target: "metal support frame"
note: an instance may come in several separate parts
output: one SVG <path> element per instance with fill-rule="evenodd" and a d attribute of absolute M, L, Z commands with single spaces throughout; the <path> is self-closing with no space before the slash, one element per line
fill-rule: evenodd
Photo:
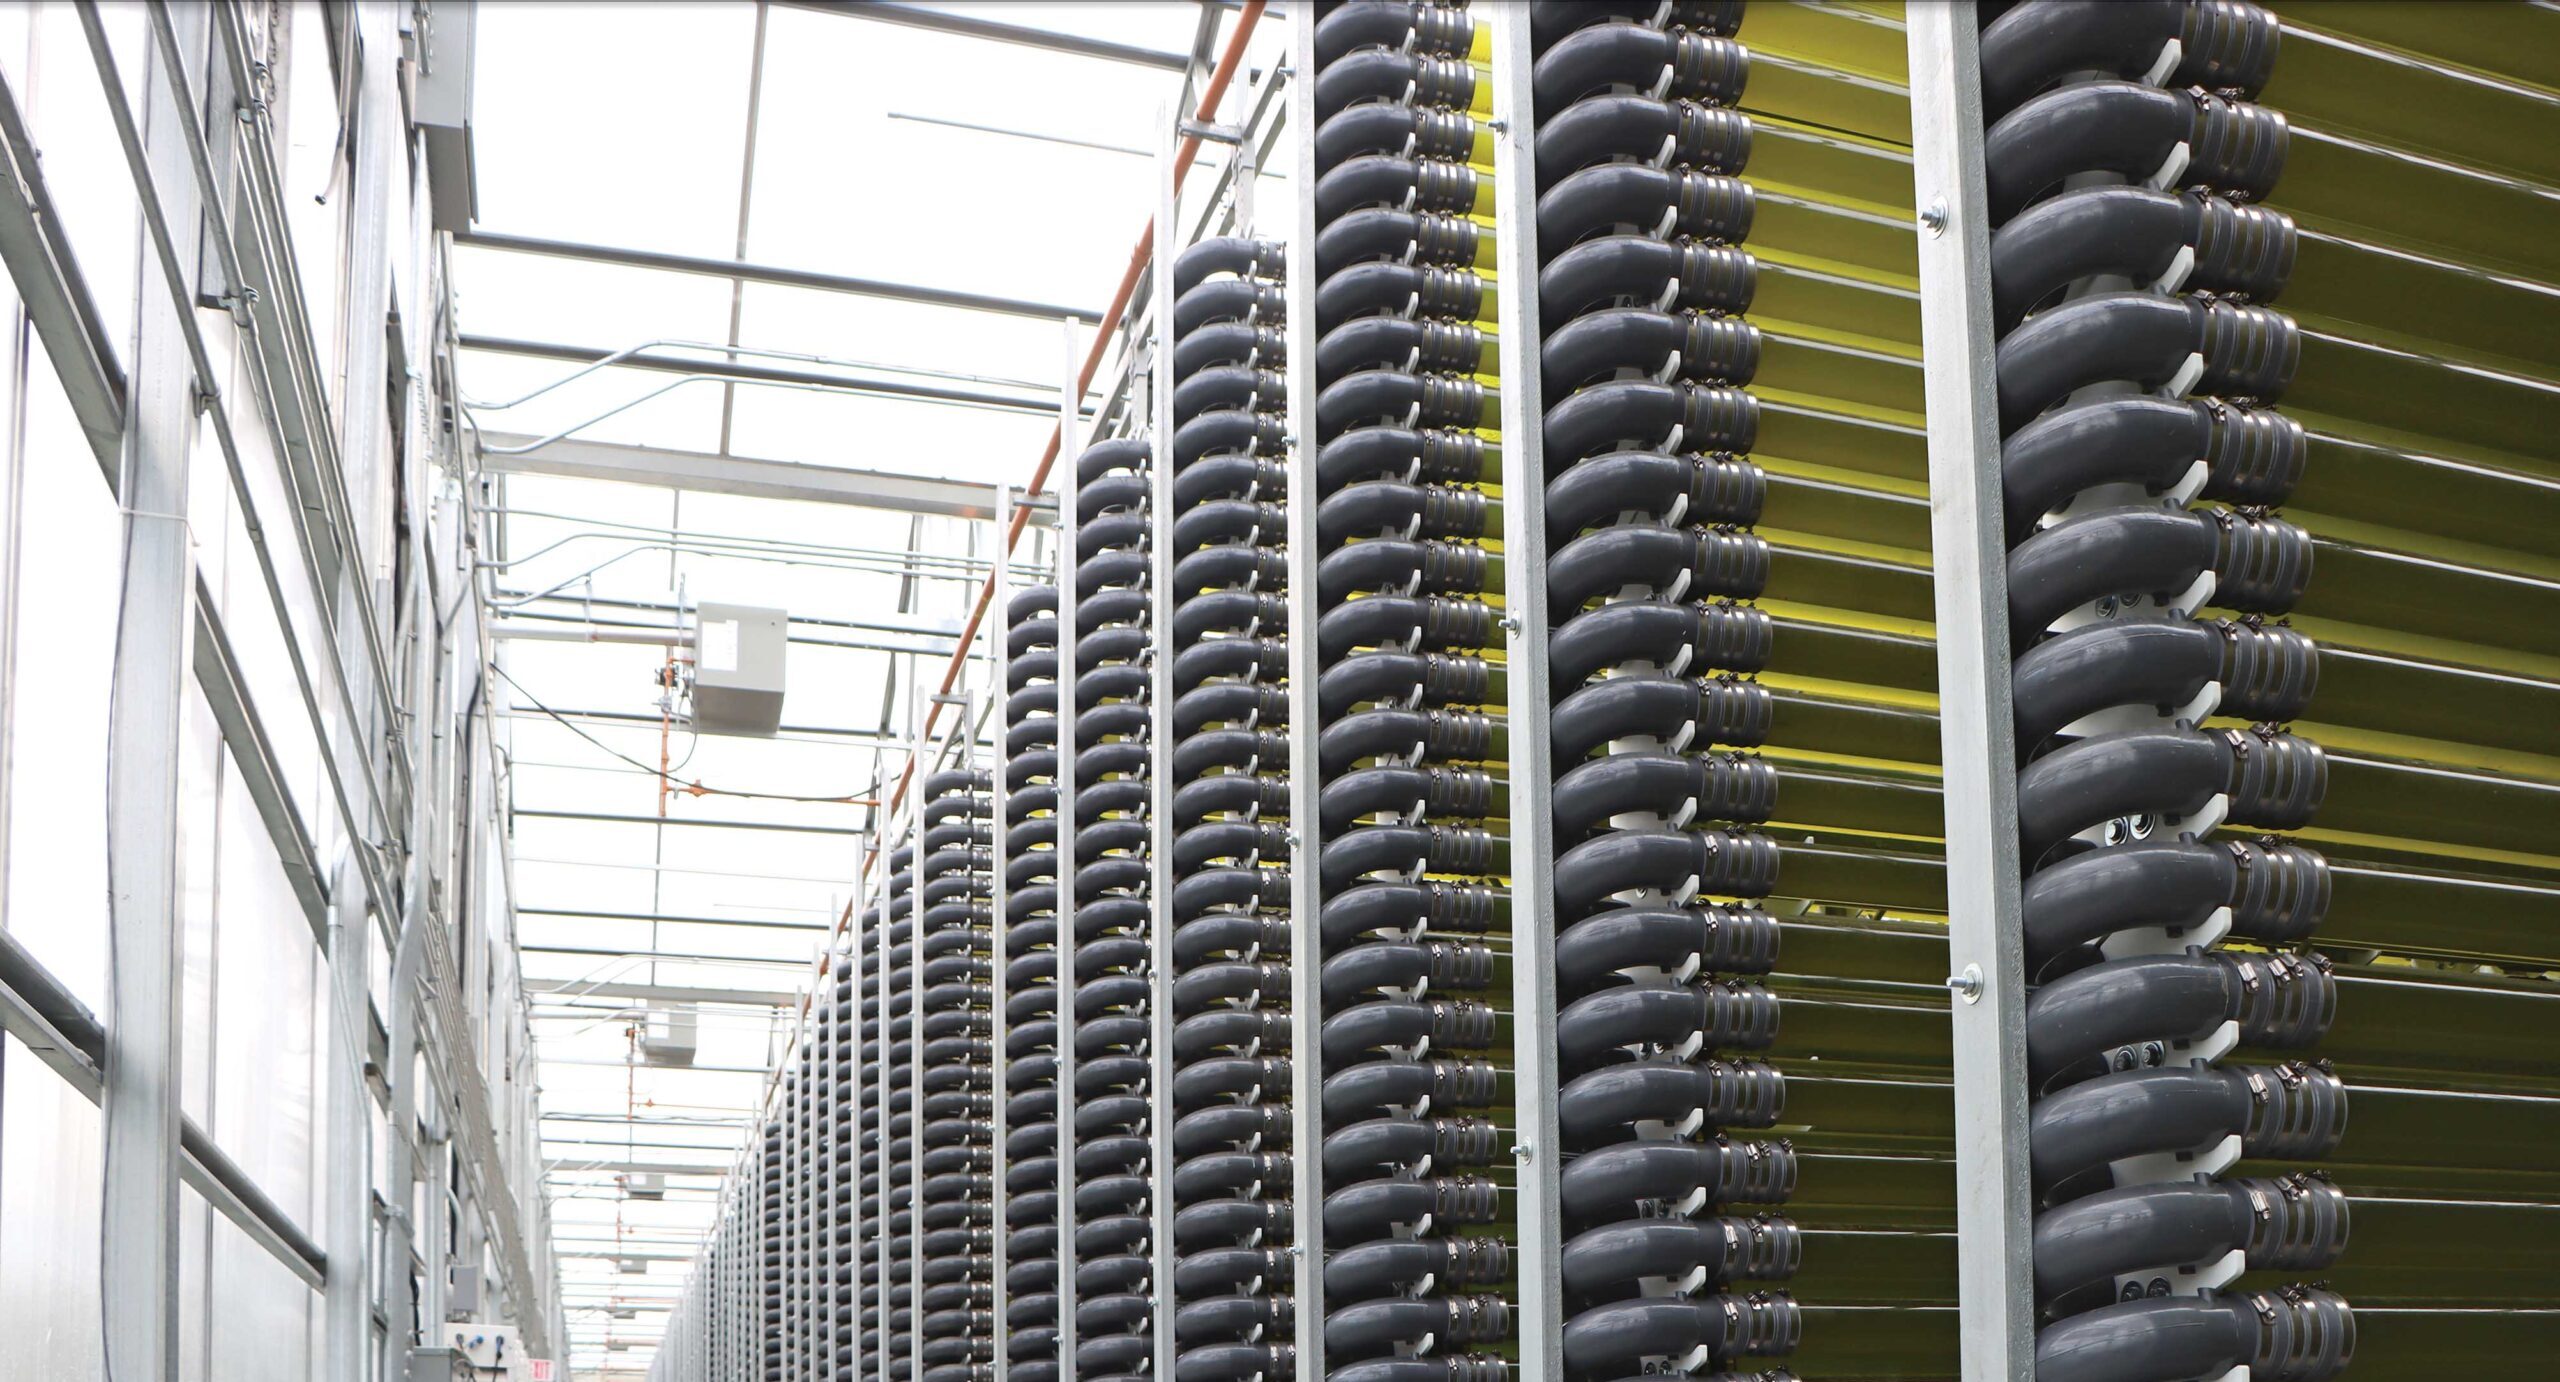
<path fill-rule="evenodd" d="M 759 459 L 677 449 L 566 438 L 520 454 L 503 454 L 503 447 L 521 447 L 538 439 L 527 434 L 483 432 L 483 471 L 495 474 L 536 474 L 640 484 L 703 493 L 833 504 L 939 517 L 982 519 L 989 517 L 983 485 L 940 477 Z"/>
<path fill-rule="evenodd" d="M 1150 279 L 1153 322 L 1148 430 L 1151 435 L 1148 652 L 1151 664 L 1149 681 L 1148 868 L 1149 1138 L 1151 1341 L 1154 1377 L 1169 1379 L 1175 1376 L 1174 1213 L 1172 1137 L 1173 964 L 1173 657 L 1173 521 L 1174 259 L 1186 245 L 1180 234 L 1180 186 L 1173 169 L 1180 137 L 1171 111 L 1163 112 L 1158 164 L 1155 257 Z"/>
<path fill-rule="evenodd" d="M 1051 30 L 1011 24 L 888 0 L 782 0 L 791 7 L 852 18 L 897 24 L 967 37 L 1170 71 L 1184 71 L 1190 60 L 1189 54 L 1120 43 Z"/>
<path fill-rule="evenodd" d="M 1299 1376 L 1320 1379 L 1327 1373 L 1324 1346 L 1323 1225 L 1321 984 L 1323 891 L 1316 856 L 1320 841 L 1318 730 L 1318 533 L 1316 521 L 1316 261 L 1315 48 L 1312 22 L 1292 24 L 1287 119 L 1298 135 L 1291 142 L 1295 217 L 1285 249 L 1286 430 L 1292 501 L 1287 514 L 1288 695 L 1290 722 L 1291 1127 L 1295 1350 Z"/>
<path fill-rule="evenodd" d="M 1961 1366 L 1965 1382 L 2029 1382 L 2033 1372 L 2035 1302 L 2032 1284 L 2020 872 L 1997 402 L 1994 365 L 1976 6 L 1959 1 L 1910 7 L 1907 22 L 1922 311 L 1943 773 L 1952 1014 Z"/>
<path fill-rule="evenodd" d="M 1073 1091 L 1076 1075 L 1075 953 L 1075 872 L 1074 801 L 1077 778 L 1077 719 L 1074 687 L 1077 647 L 1076 543 L 1073 526 L 1067 526 L 1058 545 L 1058 687 L 1056 943 L 1054 1154 L 1057 1165 L 1057 1382 L 1076 1382 L 1077 1304 L 1074 1239 L 1076 1176 L 1073 1127 Z M 1077 467 L 1087 442 L 1082 428 L 1063 419 L 1055 483 L 1062 523 L 1072 525 L 1081 493 Z M 1076 331 L 1070 323 L 1064 333 L 1067 368 L 1077 368 Z"/>
<path fill-rule="evenodd" d="M 1008 909 L 1009 899 L 1007 841 L 1010 824 L 1004 766 L 1006 669 L 1011 657 L 1008 607 L 1012 596 L 1009 563 L 999 560 L 992 567 L 991 617 L 981 620 L 989 648 L 988 698 L 997 709 L 992 729 L 999 751 L 991 755 L 989 816 L 991 848 L 990 925 L 992 944 L 990 979 L 990 1157 L 992 1382 L 1010 1382 L 1009 1206 L 1007 1140 L 1010 1134 L 1008 1084 L 1009 1060 L 1005 1028 L 1010 957 Z M 1011 525 L 1014 493 L 1010 484 L 994 486 L 992 540 L 995 552 L 1002 553 Z"/>
<path fill-rule="evenodd" d="M 1554 897 L 1548 607 L 1540 315 L 1531 23 L 1528 6 L 1506 5 L 1492 8 L 1497 256 L 1504 532 L 1506 662 L 1511 881 L 1512 1042 L 1516 1104 L 1513 1156 L 1516 1180 L 1519 1382 L 1561 1382 L 1563 1326 L 1561 1152 Z"/>
<path fill-rule="evenodd" d="M 126 1382 L 175 1381 L 180 1371 L 179 1323 L 182 1019 L 178 998 L 184 961 L 178 774 L 194 596 L 188 515 L 189 463 L 198 387 L 185 318 L 195 293 L 193 266 L 164 253 L 168 291 L 140 293 L 132 398 L 124 430 L 119 497 L 126 514 L 108 738 L 110 1010 L 106 1030 L 102 1127 L 106 1149 L 100 1281 L 108 1371 Z M 167 225 L 191 233 L 203 219 L 203 205 L 174 128 L 187 114 L 178 99 L 183 72 L 146 68 L 140 176 L 163 191 L 153 212 Z M 190 44 L 201 55 L 204 30 L 200 13 L 187 25 Z M 94 10 L 82 11 L 95 47 L 106 41 Z"/>

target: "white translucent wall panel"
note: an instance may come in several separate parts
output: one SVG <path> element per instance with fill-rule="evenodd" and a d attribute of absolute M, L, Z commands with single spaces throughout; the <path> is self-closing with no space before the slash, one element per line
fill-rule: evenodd
<path fill-rule="evenodd" d="M 103 1158 L 99 1110 L 55 1076 L 12 1036 L 0 1039 L 0 1204 L 0 1340 L 0 1382 L 97 1382 L 101 1378 L 99 1293 L 100 1199 Z"/>

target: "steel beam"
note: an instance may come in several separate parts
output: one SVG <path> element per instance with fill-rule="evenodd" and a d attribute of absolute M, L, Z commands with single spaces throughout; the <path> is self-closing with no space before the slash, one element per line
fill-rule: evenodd
<path fill-rule="evenodd" d="M 758 383 L 1043 416 L 1050 410 L 1042 399 L 879 377 L 754 365 L 732 361 L 620 352 L 582 345 L 464 334 L 458 344 L 465 350 L 591 365 L 611 359 L 614 368 L 681 374 L 704 379 Z"/>
<path fill-rule="evenodd" d="M 529 1000 L 546 997 L 624 999 L 642 1003 L 674 1003 L 784 1008 L 798 1001 L 799 994 L 778 990 L 758 990 L 619 982 L 552 981 L 529 979 L 523 982 Z"/>
<path fill-rule="evenodd" d="M 781 461 L 569 438 L 517 455 L 484 452 L 481 468 L 489 473 L 546 475 L 656 486 L 705 493 L 839 505 L 931 516 L 983 520 L 991 517 L 987 485 L 957 479 Z M 484 445 L 495 448 L 520 447 L 537 440 L 530 435 L 490 432 L 482 435 Z"/>
<path fill-rule="evenodd" d="M 885 0 L 782 0 L 788 7 L 922 29 L 1171 72 L 1185 72 L 1191 60 L 1190 54 L 1120 43 Z"/>
<path fill-rule="evenodd" d="M 1517 1192 L 1519 1382 L 1562 1382 L 1565 1316 L 1561 1264 L 1563 1229 L 1559 1182 L 1562 1142 L 1557 1100 L 1562 1074 L 1557 1043 L 1552 802 L 1548 660 L 1549 624 L 1540 359 L 1535 114 L 1531 77 L 1535 54 L 1528 6 L 1506 5 L 1492 10 L 1498 279 L 1510 289 L 1499 294 L 1502 478 L 1510 802 L 1512 1034 L 1516 1101 L 1513 1155 Z"/>
<path fill-rule="evenodd" d="M 1008 561 L 998 560 L 991 564 L 990 605 L 992 616 L 981 621 L 990 650 L 988 696 L 995 710 L 993 731 L 999 750 L 991 756 L 990 1005 L 990 1213 L 992 1382 L 1011 1382 L 1009 1311 L 1013 1297 L 1006 1280 L 1010 1265 L 1009 1114 L 1009 1052 L 1004 1029 L 1009 996 L 1010 934 L 1007 839 L 1010 826 L 1005 754 L 1007 666 L 1010 658 L 1008 609 L 1013 594 Z M 1013 489 L 996 485 L 992 551 L 1003 554 L 1011 529 Z"/>
<path fill-rule="evenodd" d="M 737 282 L 796 288 L 1043 320 L 1067 316 L 1094 321 L 1099 311 L 999 296 L 724 259 L 555 240 L 529 236 L 474 230 L 453 235 L 457 246 L 542 256 L 646 270 L 712 277 Z"/>
<path fill-rule="evenodd" d="M 188 524 L 190 456 L 198 391 L 185 308 L 195 300 L 194 266 L 163 250 L 166 291 L 142 291 L 118 489 L 126 514 L 108 738 L 110 995 L 115 1021 L 105 1034 L 102 1124 L 106 1149 L 100 1279 L 107 1371 L 125 1382 L 175 1382 L 180 1375 L 179 1219 L 184 1035 L 178 995 L 184 962 L 179 774 L 195 596 Z M 154 61 L 145 67 L 137 175 L 159 194 L 154 210 L 167 227 L 192 236 L 204 213 L 176 127 L 187 116 L 173 84 L 181 75 Z M 98 12 L 80 11 L 103 81 L 117 80 Z M 184 34 L 200 55 L 206 28 L 201 11 L 190 17 Z M 120 89 L 111 104 L 126 111 Z"/>
<path fill-rule="evenodd" d="M 124 427 L 126 388 L 108 329 L 80 272 L 43 174 L 39 154 L 9 81 L 0 75 L 0 256 L 16 284 L 27 315 L 100 465 L 112 485 L 116 481 Z"/>
<path fill-rule="evenodd" d="M 1286 538 L 1290 800 L 1291 1054 L 1292 1179 L 1295 1358 L 1300 1377 L 1326 1376 L 1323 1206 L 1326 1183 L 1322 1165 L 1322 941 L 1318 734 L 1318 583 L 1316 361 L 1317 216 L 1312 192 L 1316 184 L 1314 73 L 1317 69 L 1312 23 L 1292 24 L 1287 119 L 1299 135 L 1291 141 L 1295 218 L 1286 243 L 1285 400 L 1291 488 Z"/>
<path fill-rule="evenodd" d="M 1966 1382 L 2027 1382 L 2033 1375 L 2035 1303 L 2031 1266 L 2032 1192 L 2028 1154 L 2019 842 L 2005 573 L 2007 568 L 1994 359 L 1976 6 L 1959 2 L 1911 6 L 1907 16 L 1924 355 L 1951 975 L 1961 1374 Z"/>
<path fill-rule="evenodd" d="M 1174 431 L 1174 258 L 1190 243 L 1181 236 L 1180 183 L 1174 172 L 1179 123 L 1168 110 L 1158 116 L 1163 125 L 1157 168 L 1155 260 L 1149 281 L 1154 325 L 1147 431 L 1151 439 L 1148 640 L 1152 675 L 1149 680 L 1148 849 L 1149 1158 L 1151 1323 L 1152 1376 L 1170 1379 L 1176 1375 L 1173 1122 L 1173 890 L 1174 826 L 1173 799 L 1174 605 L 1178 595 L 1173 578 L 1174 470 L 1171 441 Z"/>

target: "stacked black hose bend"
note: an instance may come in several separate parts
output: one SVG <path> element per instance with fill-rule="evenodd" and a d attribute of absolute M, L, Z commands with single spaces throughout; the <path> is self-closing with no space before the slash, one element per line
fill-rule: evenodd
<path fill-rule="evenodd" d="M 1793 1148 L 1735 1134 L 1776 1124 L 1786 1092 L 1778 1070 L 1753 1056 L 1777 1038 L 1778 1001 L 1756 981 L 1776 961 L 1777 925 L 1753 903 L 1776 884 L 1776 847 L 1752 828 L 1774 809 L 1776 773 L 1749 752 L 1769 718 L 1767 689 L 1750 679 L 1770 658 L 1770 620 L 1754 605 L 1770 568 L 1767 544 L 1754 532 L 1766 484 L 1752 460 L 1759 333 L 1743 316 L 1752 294 L 1751 189 L 1738 178 L 1751 146 L 1749 120 L 1729 107 L 1749 75 L 1738 4 L 1539 9 L 1535 69 L 1548 530 L 1558 898 L 1560 1116 L 1567 1140 L 1564 1359 L 1568 1377 L 1599 1382 L 1640 1373 L 1708 1374 L 1795 1348 L 1800 1313 L 1778 1283 L 1797 1267 L 1799 1232 L 1775 1212 L 1795 1183 Z"/>
<path fill-rule="evenodd" d="M 1150 552 L 1158 519 L 1148 504 L 1153 448 L 1142 438 L 1098 441 L 1079 457 L 1075 552 L 1074 709 L 1074 798 L 1060 807 L 1071 819 L 1073 919 L 1067 992 L 1074 1007 L 1074 1083 L 1063 1118 L 1076 1181 L 1063 1255 L 1076 1275 L 1076 1372 L 1080 1382 L 1113 1382 L 1143 1374 L 1151 1359 L 1148 936 L 1154 902 L 1149 895 L 1148 773 L 1156 766 L 1149 718 Z"/>
<path fill-rule="evenodd" d="M 2316 648 L 2280 622 L 2312 574 L 2309 538 L 2270 512 L 2300 476 L 2303 429 L 2271 407 L 2291 379 L 2299 348 L 2294 322 L 2269 306 L 2293 267 L 2291 219 L 2255 204 L 2282 171 L 2287 133 L 2282 116 L 2250 103 L 2277 57 L 2276 20 L 2241 0 L 2031 0 L 2002 12 L 1981 37 L 2001 419 L 2029 976 L 2030 1144 L 2040 1208 L 2034 1226 L 2039 1382 L 2170 1382 L 2231 1372 L 2318 1382 L 2346 1368 L 2355 1326 L 2344 1298 L 2314 1286 L 2227 1290 L 2237 1272 L 2319 1272 L 2345 1248 L 2346 1197 L 2316 1173 L 2228 1177 L 2234 1159 L 2284 1163 L 2325 1157 L 2346 1126 L 2345 1088 L 2323 1063 L 2228 1064 L 2232 1046 L 2292 1053 L 2317 1044 L 2329 1026 L 2337 993 L 2324 957 L 2292 949 L 2317 926 L 2328 896 L 2327 862 L 2304 845 L 2234 832 L 2301 828 L 2321 803 L 2327 768 L 2320 746 L 2283 730 L 2317 684 Z M 2266 949 L 2224 949 L 2226 935 Z"/>
<path fill-rule="evenodd" d="M 761 1328 L 761 1372 L 766 1382 L 780 1382 L 785 1376 L 782 1330 L 784 1287 L 786 1272 L 782 1243 L 784 1228 L 784 1165 L 783 1130 L 778 1111 L 764 1123 L 760 1153 L 758 1314 Z"/>
<path fill-rule="evenodd" d="M 878 1282 L 881 1313 L 876 1345 L 866 1338 L 866 1351 L 876 1346 L 886 1379 L 909 1377 L 916 1321 L 911 1260 L 919 1245 L 916 1213 L 918 1120 L 915 1097 L 918 1010 L 917 849 L 913 841 L 890 851 L 883 922 L 886 963 L 883 997 L 883 1074 L 887 1086 L 882 1105 L 882 1232 Z"/>
<path fill-rule="evenodd" d="M 1272 241 L 1226 236 L 1189 246 L 1174 259 L 1173 426 L 1171 724 L 1164 732 L 1173 792 L 1173 1148 L 1175 1278 L 1167 1290 L 1176 1332 L 1176 1382 L 1283 1382 L 1296 1376 L 1288 1274 L 1221 1274 L 1217 1265 L 1288 1244 L 1290 1237 L 1288 847 L 1285 552 L 1288 469 L 1277 454 L 1287 363 L 1278 294 L 1283 249 Z M 1216 1279 L 1209 1289 L 1189 1289 L 1202 1270 Z"/>
<path fill-rule="evenodd" d="M 992 1198 L 993 882 L 993 775 L 983 772 L 948 769 L 925 777 L 921 812 L 919 1026 L 918 1218 L 922 1261 L 919 1318 L 922 1382 L 971 1382 L 992 1372 L 993 1246 Z"/>
<path fill-rule="evenodd" d="M 1500 506 L 1480 485 L 1499 476 L 1491 337 L 1493 228 L 1469 215 L 1489 206 L 1490 173 L 1466 161 L 1483 149 L 1484 74 L 1473 62 L 1480 24 L 1465 9 L 1358 2 L 1337 7 L 1317 23 L 1317 359 L 1296 365 L 1316 370 L 1319 627 L 1292 633 L 1317 639 L 1321 819 L 1305 823 L 1322 877 L 1321 1037 L 1327 1366 L 1335 1382 L 1487 1382 L 1509 1375 L 1513 1238 L 1505 1137 L 1489 1114 L 1509 1102 L 1509 1072 L 1490 1058 L 1504 1019 L 1492 1000 L 1506 963 L 1486 934 L 1507 929 L 1508 786 L 1486 767 L 1506 754 L 1500 620 Z M 1285 1088 L 1287 1072 L 1216 1061 L 1217 1080 Z"/>
<path fill-rule="evenodd" d="M 1059 854 L 1058 717 L 1061 677 L 1057 589 L 1037 586 L 1015 595 L 1008 606 L 1004 770 L 995 788 L 1006 793 L 1006 837 L 1000 844 L 1007 889 L 1006 915 L 995 922 L 1007 928 L 1006 1001 L 999 1029 L 1007 1054 L 1006 1219 L 996 1230 L 1007 1234 L 1006 1318 L 995 1323 L 1008 1334 L 1011 1375 L 1022 1382 L 1050 1382 L 1058 1376 L 1059 1227 L 1056 1096 Z"/>
<path fill-rule="evenodd" d="M 888 1046 L 883 987 L 886 977 L 887 937 L 882 908 L 875 904 L 861 912 L 859 927 L 860 1058 L 855 1073 L 855 1107 L 858 1162 L 859 1253 L 855 1262 L 857 1324 L 856 1361 L 866 1375 L 876 1371 L 884 1316 L 883 1238 L 887 1158 L 881 1079 Z"/>
<path fill-rule="evenodd" d="M 826 1369 L 821 1376 L 849 1373 L 858 1356 L 858 1265 L 854 1258 L 855 1220 L 859 1211 L 859 1072 L 863 1063 L 858 950 L 843 947 L 833 952 L 819 989 L 826 1002 L 821 1030 L 826 1070 L 822 1142 L 829 1167 L 826 1193 L 819 1221 L 822 1226 L 822 1299 L 826 1308 L 821 1331 Z"/>

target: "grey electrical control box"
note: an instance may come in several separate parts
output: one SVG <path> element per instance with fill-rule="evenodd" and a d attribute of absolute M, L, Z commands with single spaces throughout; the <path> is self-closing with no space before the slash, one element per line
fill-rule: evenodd
<path fill-rule="evenodd" d="M 703 733 L 772 738 L 779 729 L 784 694 L 788 615 L 781 609 L 704 602 L 697 607 L 692 695 L 693 727 Z"/>
<path fill-rule="evenodd" d="M 459 1350 L 437 1347 L 420 1347 L 411 1352 L 408 1382 L 456 1382 L 474 1377 L 468 1358 Z"/>

